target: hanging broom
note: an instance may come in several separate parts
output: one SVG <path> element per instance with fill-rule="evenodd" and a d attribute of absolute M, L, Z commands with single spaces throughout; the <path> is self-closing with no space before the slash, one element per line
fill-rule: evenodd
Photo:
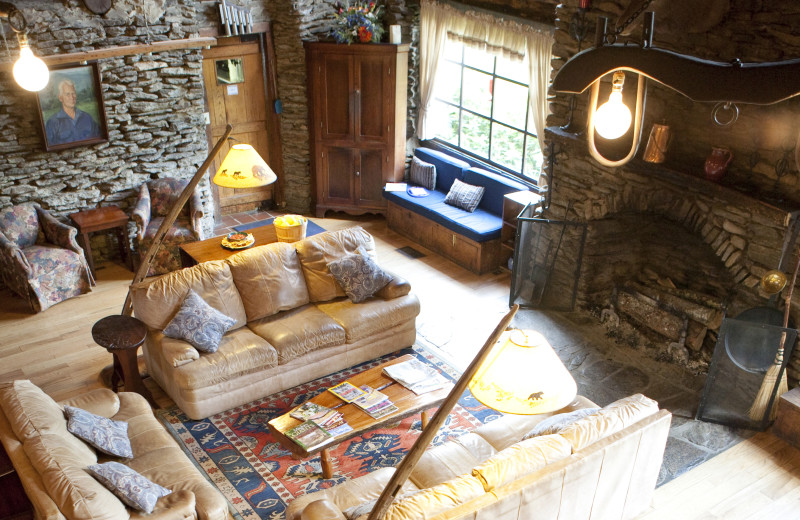
<path fill-rule="evenodd" d="M 784 359 L 784 349 L 787 335 L 785 330 L 781 332 L 780 343 L 773 364 L 768 368 L 757 395 L 748 413 L 749 417 L 753 420 L 763 420 L 777 382 L 778 388 L 776 398 L 788 391 L 788 385 L 786 371 L 784 370 L 779 382 L 778 375 L 781 371 Z M 785 300 L 785 304 L 783 324 L 784 329 L 788 327 L 790 308 L 793 292 L 800 266 L 800 254 L 798 254 L 797 261 Z M 777 411 L 777 402 L 773 402 L 769 414 L 769 419 L 774 421 Z"/>

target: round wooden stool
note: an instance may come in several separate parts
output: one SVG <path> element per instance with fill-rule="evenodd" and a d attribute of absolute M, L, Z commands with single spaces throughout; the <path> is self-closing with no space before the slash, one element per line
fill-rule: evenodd
<path fill-rule="evenodd" d="M 121 382 L 126 391 L 136 392 L 145 397 L 154 408 L 159 408 L 149 391 L 145 386 L 141 378 L 138 367 L 138 348 L 144 342 L 147 332 L 146 324 L 131 316 L 121 315 L 112 315 L 101 319 L 92 326 L 92 337 L 97 344 L 107 349 L 113 356 L 113 371 L 111 379 L 112 390 L 116 392 Z"/>

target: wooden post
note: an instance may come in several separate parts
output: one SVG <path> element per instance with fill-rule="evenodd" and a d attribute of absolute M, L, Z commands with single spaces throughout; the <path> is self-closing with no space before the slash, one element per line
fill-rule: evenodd
<path fill-rule="evenodd" d="M 159 228 L 136 273 L 131 284 L 131 286 L 141 281 L 146 277 L 153 260 L 167 233 L 185 204 L 231 133 L 233 128 L 231 124 L 228 124 L 224 133 L 217 142 L 203 163 L 168 212 Z M 133 310 L 129 288 L 121 314 L 130 316 Z"/>
<path fill-rule="evenodd" d="M 411 473 L 427 447 L 436 435 L 452 409 L 468 386 L 471 379 L 483 363 L 502 334 L 508 327 L 520 306 L 516 303 L 499 323 L 464 373 L 456 383 L 447 397 L 400 464 L 377 501 L 367 520 L 377 520 L 381 519 Z"/>

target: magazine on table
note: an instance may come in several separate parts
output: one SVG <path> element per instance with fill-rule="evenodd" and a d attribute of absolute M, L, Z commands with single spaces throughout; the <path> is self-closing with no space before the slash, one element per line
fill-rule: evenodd
<path fill-rule="evenodd" d="M 364 391 L 348 382 L 347 380 L 338 385 L 328 388 L 329 391 L 344 401 L 349 403 L 364 395 Z"/>
<path fill-rule="evenodd" d="M 366 394 L 352 402 L 363 410 L 373 418 L 378 419 L 395 412 L 399 409 L 390 401 L 386 395 L 365 385 L 360 388 Z"/>
<path fill-rule="evenodd" d="M 304 421 L 317 418 L 325 415 L 332 410 L 331 409 L 322 405 L 309 401 L 300 405 L 290 412 L 290 416 L 301 421 Z"/>
<path fill-rule="evenodd" d="M 313 420 L 317 424 L 331 435 L 335 437 L 353 430 L 353 429 L 344 419 L 343 414 L 334 410 L 330 410 L 330 412 Z"/>
<path fill-rule="evenodd" d="M 449 381 L 437 371 L 429 366 L 416 359 L 412 359 L 401 363 L 388 366 L 383 369 L 384 373 L 402 385 L 418 395 L 445 387 Z"/>
<path fill-rule="evenodd" d="M 297 426 L 287 431 L 284 435 L 308 451 L 317 448 L 326 444 L 333 439 L 331 434 L 312 421 L 308 420 Z"/>

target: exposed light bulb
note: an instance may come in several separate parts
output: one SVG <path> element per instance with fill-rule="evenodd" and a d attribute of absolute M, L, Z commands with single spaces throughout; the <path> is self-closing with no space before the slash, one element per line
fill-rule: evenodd
<path fill-rule="evenodd" d="M 13 66 L 13 76 L 15 80 L 23 89 L 34 92 L 40 91 L 47 86 L 49 79 L 49 71 L 45 63 L 41 59 L 36 57 L 27 45 L 23 45 L 20 49 L 20 57 Z"/>
<path fill-rule="evenodd" d="M 612 91 L 607 102 L 598 108 L 595 114 L 595 129 L 599 135 L 606 139 L 616 139 L 624 135 L 631 125 L 632 117 L 630 109 L 622 102 L 622 88 L 624 81 L 624 73 L 620 72 L 615 72 L 613 78 L 612 87 Z"/>

